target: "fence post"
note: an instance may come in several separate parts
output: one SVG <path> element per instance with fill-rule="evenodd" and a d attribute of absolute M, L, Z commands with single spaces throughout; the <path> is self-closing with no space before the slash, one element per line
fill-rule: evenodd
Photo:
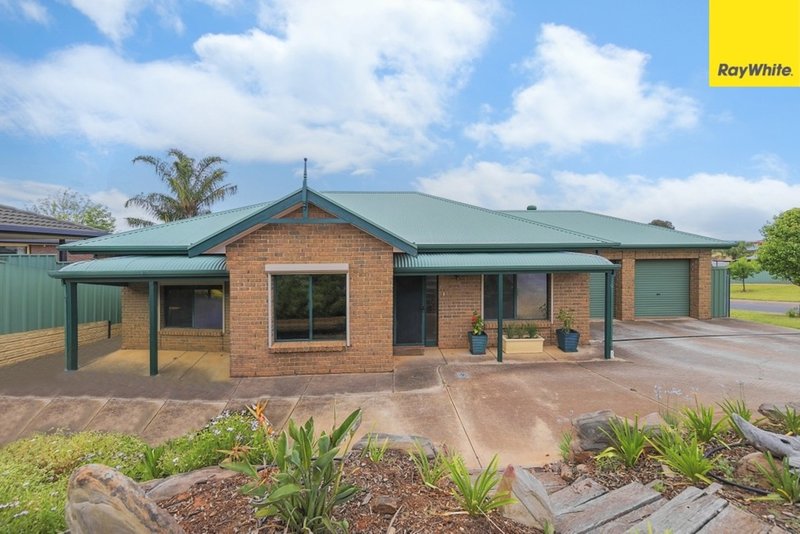
<path fill-rule="evenodd" d="M 76 371 L 78 368 L 78 313 L 77 290 L 77 283 L 67 281 L 64 286 L 65 288 L 65 302 L 66 306 L 65 315 L 65 349 L 66 371 Z"/>

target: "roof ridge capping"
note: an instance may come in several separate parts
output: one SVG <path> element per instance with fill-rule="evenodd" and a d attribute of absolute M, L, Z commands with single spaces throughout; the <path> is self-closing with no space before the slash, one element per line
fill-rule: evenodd
<path fill-rule="evenodd" d="M 473 209 L 508 218 L 533 225 L 547 228 L 585 238 L 589 238 L 602 243 L 610 245 L 619 245 L 619 242 L 607 240 L 599 237 L 571 230 L 561 227 L 538 221 L 534 221 L 521 217 L 512 214 L 507 211 L 501 210 L 495 210 L 443 197 L 421 192 L 408 192 L 410 193 L 428 197 L 463 206 Z M 524 210 L 513 210 L 516 211 L 526 211 Z"/>

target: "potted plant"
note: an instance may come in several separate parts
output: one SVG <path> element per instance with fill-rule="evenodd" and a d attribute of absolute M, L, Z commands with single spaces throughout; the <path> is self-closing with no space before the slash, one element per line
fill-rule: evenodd
<path fill-rule="evenodd" d="M 580 333 L 572 328 L 575 320 L 574 313 L 571 309 L 561 308 L 557 314 L 557 318 L 562 324 L 562 328 L 556 329 L 557 344 L 560 349 L 565 352 L 577 352 L 580 335 Z"/>
<path fill-rule="evenodd" d="M 483 317 L 476 311 L 473 309 L 471 322 L 472 330 L 468 333 L 470 353 L 474 355 L 482 355 L 486 353 L 486 349 L 488 342 L 488 336 L 485 332 L 485 326 Z"/>
<path fill-rule="evenodd" d="M 504 327 L 504 351 L 509 354 L 532 353 L 538 353 L 543 352 L 543 348 L 544 338 L 538 335 L 538 327 L 533 323 L 527 323 L 525 324 L 510 324 Z"/>

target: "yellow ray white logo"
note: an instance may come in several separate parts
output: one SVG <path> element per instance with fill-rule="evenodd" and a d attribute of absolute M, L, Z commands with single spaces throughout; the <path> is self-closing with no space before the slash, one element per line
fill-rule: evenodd
<path fill-rule="evenodd" d="M 800 87 L 800 0 L 709 0 L 709 86 L 720 87 Z"/>

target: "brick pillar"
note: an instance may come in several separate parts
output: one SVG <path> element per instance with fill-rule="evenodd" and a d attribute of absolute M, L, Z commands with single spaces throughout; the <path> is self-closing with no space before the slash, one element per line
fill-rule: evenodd
<path fill-rule="evenodd" d="M 621 267 L 617 275 L 615 301 L 615 316 L 622 320 L 633 320 L 635 316 L 635 257 L 633 251 L 625 251 L 622 254 Z"/>
<path fill-rule="evenodd" d="M 700 250 L 697 259 L 690 260 L 690 316 L 699 319 L 710 319 L 712 315 L 711 304 L 711 277 L 712 273 L 711 254 L 710 250 Z"/>

